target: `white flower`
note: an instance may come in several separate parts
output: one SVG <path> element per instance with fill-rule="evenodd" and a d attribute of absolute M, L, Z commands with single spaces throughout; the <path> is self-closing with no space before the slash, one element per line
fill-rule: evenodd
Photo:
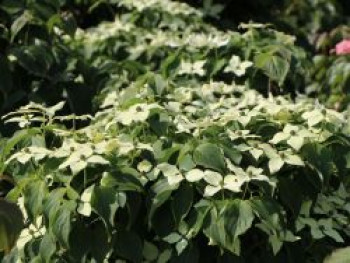
<path fill-rule="evenodd" d="M 66 167 L 70 167 L 71 171 L 72 171 L 73 175 L 77 174 L 88 166 L 88 164 L 108 164 L 109 162 L 101 156 L 96 154 L 95 154 L 94 150 L 96 149 L 89 144 L 79 144 L 79 147 L 75 149 L 75 148 L 70 150 L 74 150 L 70 155 L 59 167 L 59 169 L 65 169 Z"/>
<path fill-rule="evenodd" d="M 237 76 L 243 76 L 246 72 L 247 68 L 251 67 L 254 64 L 250 61 L 241 61 L 240 57 L 233 55 L 230 60 L 229 63 L 224 70 L 224 72 L 231 72 L 235 74 Z"/>
<path fill-rule="evenodd" d="M 251 134 L 249 130 L 237 130 L 231 131 L 233 130 L 227 130 L 227 133 L 229 137 L 232 141 L 242 138 L 243 139 L 251 138 L 255 138 L 259 137 L 259 136 Z"/>
<path fill-rule="evenodd" d="M 184 178 L 183 176 L 176 166 L 168 164 L 169 163 L 160 163 L 156 168 L 160 170 L 166 178 L 168 181 L 169 185 L 174 186 L 172 185 L 176 185 L 181 182 Z"/>
<path fill-rule="evenodd" d="M 298 126 L 287 124 L 284 128 L 282 132 L 276 133 L 270 142 L 274 144 L 277 144 L 281 142 L 281 141 L 285 141 L 292 147 L 296 150 L 298 151 L 303 146 L 305 139 L 305 138 L 309 138 L 313 136 L 313 134 L 307 130 L 302 128 Z"/>
<path fill-rule="evenodd" d="M 144 160 L 140 162 L 139 162 L 137 166 L 137 170 L 142 173 L 146 173 L 150 171 L 152 169 L 152 165 L 148 160 Z"/>
<path fill-rule="evenodd" d="M 209 184 L 205 187 L 204 194 L 204 196 L 209 196 L 209 197 L 214 195 L 218 192 L 224 189 L 234 192 L 240 192 L 241 190 L 241 186 L 246 182 L 246 178 L 243 178 L 239 176 L 233 175 L 227 175 L 224 177 L 220 174 L 216 172 L 208 170 L 207 169 L 204 173 L 203 179 Z"/>
<path fill-rule="evenodd" d="M 151 104 L 139 103 L 141 104 L 137 104 L 133 105 L 126 110 L 117 112 L 116 121 L 121 123 L 126 126 L 130 125 L 134 122 L 143 122 L 147 120 L 150 114 L 150 110 L 157 108 L 162 108 L 157 104 Z"/>
<path fill-rule="evenodd" d="M 51 151 L 45 148 L 41 147 L 34 146 L 30 146 L 30 147 L 25 148 L 18 152 L 12 155 L 5 163 L 6 164 L 10 163 L 11 161 L 15 160 L 22 164 L 24 164 L 28 162 L 29 160 L 33 158 L 35 161 L 39 161 L 43 159 L 51 154 Z"/>
<path fill-rule="evenodd" d="M 180 70 L 179 68 L 178 75 L 184 75 L 189 74 L 187 75 L 195 74 L 200 76 L 204 76 L 205 75 L 205 71 L 203 68 L 206 62 L 206 60 L 201 60 L 193 63 L 184 61 L 181 61 Z"/>
<path fill-rule="evenodd" d="M 344 123 L 345 120 L 343 115 L 340 113 L 333 110 L 322 108 L 324 107 L 319 107 L 315 109 L 314 110 L 303 113 L 302 116 L 303 119 L 307 120 L 309 126 L 312 127 L 322 122 Z"/>
<path fill-rule="evenodd" d="M 289 150 L 283 151 L 278 152 L 269 145 L 265 143 L 262 147 L 267 157 L 270 159 L 268 164 L 271 175 L 277 172 L 283 167 L 285 163 L 296 166 L 303 166 L 305 165 L 303 161 L 300 157 L 300 156 L 296 154 Z"/>

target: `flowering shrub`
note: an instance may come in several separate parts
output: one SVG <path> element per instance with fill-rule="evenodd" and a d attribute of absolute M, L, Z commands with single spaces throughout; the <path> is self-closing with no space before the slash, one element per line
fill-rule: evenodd
<path fill-rule="evenodd" d="M 0 173 L 11 177 L 14 187 L 6 196 L 7 200 L 17 203 L 22 212 L 25 225 L 16 243 L 12 250 L 6 249 L 1 262 L 236 262 L 321 262 L 331 251 L 350 243 L 349 173 L 350 141 L 347 115 L 327 108 L 306 98 L 296 97 L 294 102 L 288 97 L 272 95 L 288 87 L 288 82 L 296 83 L 303 70 L 304 52 L 293 45 L 294 38 L 259 24 L 242 24 L 245 33 L 219 31 L 203 22 L 199 11 L 186 5 L 164 0 L 140 1 L 123 0 L 118 2 L 122 12 L 115 20 L 86 31 L 79 31 L 75 40 L 65 39 L 66 43 L 90 64 L 109 76 L 106 86 L 96 100 L 100 108 L 94 115 L 63 115 L 64 101 L 49 107 L 33 102 L 3 116 L 3 122 L 19 124 L 19 131 L 1 144 Z M 88 126 L 77 128 L 80 121 L 90 121 Z"/>

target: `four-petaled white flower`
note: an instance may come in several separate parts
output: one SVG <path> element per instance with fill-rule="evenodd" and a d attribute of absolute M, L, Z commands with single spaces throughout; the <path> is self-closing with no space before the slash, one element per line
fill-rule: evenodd
<path fill-rule="evenodd" d="M 154 104 L 139 103 L 141 104 L 137 104 L 133 105 L 126 110 L 124 111 L 119 111 L 116 117 L 116 121 L 121 123 L 126 126 L 130 125 L 134 122 L 144 122 L 149 116 L 152 109 L 161 108 L 158 104 L 152 103 Z"/>
<path fill-rule="evenodd" d="M 97 154 L 95 147 L 88 144 L 81 144 L 79 148 L 75 149 L 71 154 L 59 167 L 59 169 L 64 169 L 68 167 L 70 167 L 71 171 L 72 171 L 73 175 L 77 174 L 88 166 L 88 164 L 107 164 L 109 163 L 106 159 L 101 156 Z"/>
<path fill-rule="evenodd" d="M 205 196 L 209 197 L 214 195 L 220 191 L 224 189 L 229 190 L 235 192 L 240 192 L 240 189 L 241 185 L 245 182 L 239 181 L 239 178 L 232 175 L 227 175 L 224 177 L 219 173 L 213 171 L 207 170 L 204 173 L 203 179 L 209 184 L 205 187 L 204 193 L 204 197 Z"/>
<path fill-rule="evenodd" d="M 279 152 L 267 144 L 262 145 L 264 152 L 269 159 L 268 166 L 271 174 L 273 174 L 277 172 L 283 167 L 285 163 L 296 166 L 303 166 L 305 165 L 303 161 L 300 157 L 300 156 L 294 153 L 289 149 L 284 151 L 279 151 Z"/>
<path fill-rule="evenodd" d="M 302 128 L 298 126 L 287 124 L 284 128 L 282 132 L 280 132 L 276 133 L 270 142 L 273 144 L 277 144 L 281 142 L 282 141 L 286 141 L 288 145 L 289 145 L 293 148 L 298 151 L 303 145 L 306 138 L 309 138 L 313 136 L 313 134 L 307 130 Z"/>
<path fill-rule="evenodd" d="M 235 74 L 235 75 L 239 77 L 243 76 L 246 72 L 247 69 L 253 65 L 254 64 L 250 61 L 241 61 L 240 57 L 233 55 L 230 60 L 228 65 L 225 67 L 224 72 L 231 72 Z"/>
<path fill-rule="evenodd" d="M 321 106 L 311 111 L 308 111 L 302 114 L 302 118 L 306 120 L 307 120 L 309 126 L 312 127 L 322 122 L 328 122 L 343 123 L 345 120 L 343 114 L 340 113 L 333 110 L 323 108 Z"/>
<path fill-rule="evenodd" d="M 180 68 L 178 72 L 178 75 L 188 75 L 195 74 L 200 76 L 204 76 L 205 74 L 204 66 L 206 62 L 206 60 L 198 60 L 200 61 L 196 61 L 193 63 L 185 61 L 181 61 L 181 63 Z"/>
<path fill-rule="evenodd" d="M 28 161 L 32 159 L 36 161 L 39 161 L 43 159 L 51 154 L 51 151 L 45 148 L 41 147 L 34 146 L 30 146 L 30 147 L 25 148 L 18 152 L 12 155 L 5 163 L 7 164 L 14 160 L 18 161 L 20 163 L 24 164 L 28 162 Z"/>
<path fill-rule="evenodd" d="M 228 135 L 231 140 L 233 141 L 241 138 L 245 139 L 250 138 L 255 138 L 259 137 L 259 136 L 252 134 L 251 135 L 249 130 L 237 130 L 231 131 L 233 130 L 227 130 Z"/>

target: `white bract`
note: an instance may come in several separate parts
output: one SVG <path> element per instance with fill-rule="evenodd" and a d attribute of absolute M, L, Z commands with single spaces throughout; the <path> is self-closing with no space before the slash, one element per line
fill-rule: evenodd
<path fill-rule="evenodd" d="M 181 182 L 184 178 L 183 176 L 176 166 L 168 164 L 169 163 L 162 163 L 158 165 L 157 168 L 158 169 L 161 171 L 168 181 L 169 185 L 175 185 Z"/>
<path fill-rule="evenodd" d="M 85 169 L 88 165 L 89 164 L 100 164 L 105 165 L 110 163 L 107 160 L 101 156 L 97 154 L 95 154 L 93 147 L 87 144 L 83 144 L 73 152 L 71 154 L 64 162 L 60 164 L 59 169 L 63 170 L 69 167 L 74 175 Z"/>
<path fill-rule="evenodd" d="M 313 111 L 308 111 L 302 114 L 302 118 L 303 118 L 307 121 L 309 126 L 311 127 L 315 126 L 320 123 L 324 122 L 328 122 L 343 123 L 345 122 L 344 116 L 340 113 L 333 110 L 327 109 L 320 107 L 312 110 Z"/>
<path fill-rule="evenodd" d="M 178 71 L 178 75 L 189 75 L 196 74 L 194 75 L 204 76 L 205 74 L 205 69 L 203 68 L 206 62 L 206 60 L 200 60 L 198 61 L 193 62 L 195 63 L 185 61 L 181 61 L 180 67 Z"/>
<path fill-rule="evenodd" d="M 263 148 L 265 153 L 269 159 L 268 166 L 271 174 L 273 174 L 279 171 L 284 165 L 286 163 L 290 165 L 299 166 L 304 166 L 305 164 L 301 158 L 300 157 L 300 156 L 294 153 L 290 150 L 280 151 L 279 152 L 274 149 L 270 146 L 268 145 L 264 145 Z"/>
<path fill-rule="evenodd" d="M 86 188 L 82 194 L 80 199 L 81 203 L 79 205 L 77 209 L 77 212 L 82 215 L 88 217 L 91 215 L 92 210 L 91 203 L 91 199 L 94 188 L 94 186 L 89 186 L 91 187 Z"/>
<path fill-rule="evenodd" d="M 241 61 L 240 57 L 233 55 L 230 60 L 228 65 L 225 67 L 224 72 L 231 72 L 235 74 L 235 75 L 239 77 L 243 76 L 246 72 L 247 69 L 253 65 L 254 64 L 250 61 Z"/>
<path fill-rule="evenodd" d="M 7 160 L 5 163 L 6 164 L 10 163 L 11 161 L 15 160 L 22 164 L 25 164 L 32 159 L 36 161 L 39 161 L 43 159 L 51 154 L 51 151 L 45 148 L 41 147 L 34 146 L 30 146 L 30 147 L 25 148 L 18 152 L 14 154 L 9 158 Z"/>
<path fill-rule="evenodd" d="M 304 145 L 305 139 L 310 138 L 314 136 L 309 130 L 305 129 L 300 126 L 298 126 L 287 124 L 284 128 L 282 132 L 276 133 L 270 142 L 273 144 L 278 144 L 282 141 L 286 141 L 291 147 L 298 151 Z"/>
<path fill-rule="evenodd" d="M 161 108 L 158 104 L 151 104 L 139 103 L 141 104 L 137 104 L 133 105 L 126 110 L 124 111 L 118 111 L 116 114 L 116 121 L 126 126 L 130 126 L 133 122 L 143 122 L 148 119 L 149 116 L 152 109 Z"/>
<path fill-rule="evenodd" d="M 146 173 L 150 171 L 152 169 L 152 165 L 148 160 L 144 160 L 140 162 L 139 162 L 137 166 L 138 171 L 142 173 Z"/>
<path fill-rule="evenodd" d="M 208 184 L 205 188 L 204 192 L 204 196 L 205 196 L 209 197 L 214 195 L 220 191 L 224 189 L 234 192 L 239 192 L 241 191 L 241 187 L 246 181 L 241 179 L 241 177 L 234 175 L 227 175 L 224 177 L 220 174 L 216 172 L 208 170 L 207 169 L 204 173 L 204 177 L 203 178 Z"/>

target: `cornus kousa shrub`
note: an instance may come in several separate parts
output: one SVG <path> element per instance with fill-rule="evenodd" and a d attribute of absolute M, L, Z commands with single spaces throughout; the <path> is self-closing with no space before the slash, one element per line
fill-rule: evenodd
<path fill-rule="evenodd" d="M 17 242 L 17 246 L 5 257 L 3 262 L 22 260 L 81 262 L 102 261 L 158 262 L 197 261 L 212 262 L 222 260 L 251 262 L 258 259 L 263 262 L 296 260 L 320 262 L 334 248 L 341 247 L 349 242 L 349 200 L 348 183 L 350 139 L 342 132 L 346 121 L 344 115 L 304 101 L 293 103 L 283 97 L 265 98 L 254 91 L 234 83 L 210 82 L 202 85 L 171 87 L 160 97 L 153 89 L 134 83 L 124 89 L 109 93 L 89 126 L 79 130 L 67 130 L 60 122 L 78 117 L 74 116 L 61 117 L 55 114 L 63 105 L 52 108 L 32 104 L 7 117 L 6 121 L 22 123 L 25 119 L 24 129 L 12 138 L 17 142 L 16 150 L 5 159 L 3 171 L 13 177 L 16 185 L 6 198 L 18 203 L 23 210 L 26 225 Z M 34 115 L 28 120 L 28 114 Z"/>
<path fill-rule="evenodd" d="M 11 238 L 0 236 L 9 241 L 6 247 L 0 246 L 2 262 L 298 262 L 320 262 L 335 249 L 346 246 L 350 238 L 349 220 L 350 216 L 349 199 L 350 140 L 347 114 L 340 113 L 304 98 L 296 97 L 294 102 L 289 97 L 272 96 L 297 81 L 303 69 L 303 52 L 293 45 L 294 38 L 259 24 L 241 25 L 245 33 L 222 32 L 203 23 L 200 12 L 183 4 L 164 0 L 140 1 L 118 1 L 120 14 L 114 22 L 106 23 L 87 31 L 80 31 L 74 41 L 67 39 L 67 43 L 89 63 L 109 76 L 104 89 L 97 98 L 98 111 L 90 116 L 64 115 L 65 102 L 47 107 L 34 102 L 2 117 L 4 123 L 18 124 L 19 130 L 11 138 L 1 141 L 0 174 L 9 178 L 14 186 L 6 196 L 7 202 L 16 203 L 23 213 L 24 228 L 18 223 Z M 83 128 L 78 128 L 81 121 L 90 123 Z"/>
<path fill-rule="evenodd" d="M 78 31 L 76 38 L 71 44 L 90 64 L 111 76 L 108 87 L 122 86 L 139 79 L 149 77 L 146 73 L 150 71 L 161 75 L 169 81 L 180 81 L 190 79 L 194 76 L 196 81 L 207 81 L 211 79 L 219 81 L 236 79 L 240 84 L 249 79 L 250 86 L 266 94 L 270 91 L 276 93 L 290 92 L 294 93 L 303 89 L 303 82 L 305 78 L 307 64 L 305 52 L 294 45 L 295 38 L 272 29 L 265 25 L 259 24 L 241 24 L 242 34 L 231 31 L 223 32 L 203 22 L 201 12 L 186 5 L 170 1 L 120 1 L 119 6 L 121 10 L 114 22 L 102 23 L 98 27 L 83 31 Z"/>

